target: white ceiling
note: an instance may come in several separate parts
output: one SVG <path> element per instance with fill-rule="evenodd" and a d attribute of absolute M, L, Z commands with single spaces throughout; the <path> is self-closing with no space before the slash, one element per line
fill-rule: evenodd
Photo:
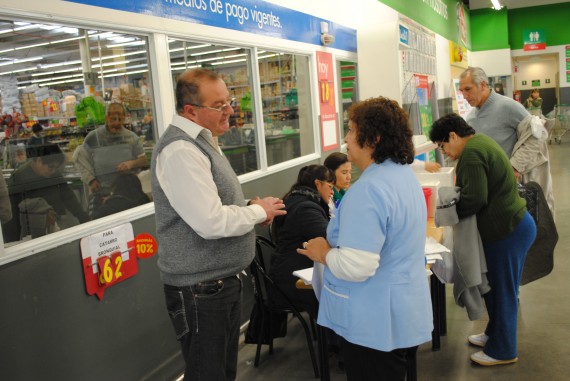
<path fill-rule="evenodd" d="M 499 0 L 500 4 L 507 7 L 507 9 L 511 9 L 529 7 L 544 5 L 560 3 L 566 3 L 569 1 L 559 0 Z M 492 8 L 491 0 L 469 0 L 469 6 L 471 10 L 485 8 Z"/>

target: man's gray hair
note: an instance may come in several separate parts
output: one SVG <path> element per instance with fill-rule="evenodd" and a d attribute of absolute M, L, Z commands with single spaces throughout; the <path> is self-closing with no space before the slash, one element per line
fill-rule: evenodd
<path fill-rule="evenodd" d="M 468 75 L 472 75 L 471 76 L 473 83 L 477 85 L 477 86 L 481 85 L 484 81 L 487 85 L 489 83 L 488 78 L 488 77 L 482 68 L 478 67 L 468 67 L 460 76 L 460 80 L 461 80 L 465 79 Z"/>

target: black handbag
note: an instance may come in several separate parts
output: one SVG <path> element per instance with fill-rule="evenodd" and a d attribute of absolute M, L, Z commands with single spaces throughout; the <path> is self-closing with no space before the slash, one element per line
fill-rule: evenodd
<path fill-rule="evenodd" d="M 255 301 L 250 317 L 250 321 L 245 334 L 245 343 L 250 344 L 259 344 L 260 340 L 262 344 L 270 344 L 274 338 L 285 337 L 287 332 L 287 313 L 272 311 Z M 260 338 L 260 334 L 263 329 L 263 332 Z"/>
<path fill-rule="evenodd" d="M 536 223 L 537 233 L 535 241 L 528 251 L 523 270 L 521 281 L 521 285 L 524 285 L 548 275 L 552 271 L 554 264 L 554 250 L 559 238 L 554 220 L 542 190 L 539 184 L 535 182 L 529 182 L 523 185 L 519 185 L 519 191 L 527 202 L 527 208 L 529 212 L 533 217 Z"/>
<path fill-rule="evenodd" d="M 539 192 L 536 186 L 527 186 L 519 183 L 517 187 L 518 187 L 518 191 L 520 196 L 526 200 L 526 205 L 527 209 L 537 225 L 538 225 L 539 221 Z"/>

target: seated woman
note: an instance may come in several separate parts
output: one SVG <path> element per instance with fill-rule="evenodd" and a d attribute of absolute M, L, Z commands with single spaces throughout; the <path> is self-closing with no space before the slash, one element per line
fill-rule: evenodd
<path fill-rule="evenodd" d="M 132 173 L 124 173 L 116 177 L 111 187 L 111 195 L 105 198 L 102 205 L 93 211 L 92 218 L 96 219 L 141 205 L 142 205 L 150 201 L 149 197 L 143 192 L 141 181 L 139 180 L 138 176 Z"/>
<path fill-rule="evenodd" d="M 292 275 L 293 271 L 313 267 L 313 261 L 297 253 L 295 249 L 302 247 L 302 243 L 312 238 L 319 237 L 325 237 L 329 218 L 329 208 L 327 202 L 333 194 L 332 174 L 327 167 L 320 165 L 310 165 L 301 168 L 296 182 L 283 198 L 287 214 L 276 218 L 273 223 L 273 230 L 276 237 L 277 248 L 272 258 L 270 270 L 270 275 L 278 286 L 285 294 L 299 309 L 307 311 L 313 319 L 317 316 L 318 303 L 313 290 L 296 289 L 296 277 Z M 277 306 L 283 305 L 279 293 L 272 296 L 272 301 Z"/>
<path fill-rule="evenodd" d="M 339 204 L 346 191 L 350 185 L 351 179 L 351 173 L 352 167 L 346 154 L 339 152 L 332 152 L 325 160 L 323 164 L 334 174 L 334 186 L 333 190 L 334 192 L 333 196 L 335 207 Z"/>
<path fill-rule="evenodd" d="M 27 153 L 29 160 L 19 167 L 11 176 L 7 182 L 14 218 L 7 224 L 3 226 L 4 238 L 5 242 L 16 241 L 28 235 L 34 238 L 87 221 L 88 217 L 77 197 L 63 176 L 61 170 L 65 161 L 65 156 L 56 144 L 47 144 L 28 148 Z"/>

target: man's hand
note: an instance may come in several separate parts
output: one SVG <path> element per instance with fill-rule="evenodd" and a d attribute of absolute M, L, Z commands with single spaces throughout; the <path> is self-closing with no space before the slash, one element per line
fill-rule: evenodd
<path fill-rule="evenodd" d="M 125 161 L 118 164 L 116 168 L 117 168 L 117 171 L 122 173 L 130 171 L 133 166 L 133 160 L 127 160 L 129 161 Z"/>
<path fill-rule="evenodd" d="M 97 179 L 93 179 L 89 184 L 90 189 L 92 193 L 96 193 L 102 190 L 101 185 Z"/>
<path fill-rule="evenodd" d="M 285 215 L 286 213 L 284 209 L 285 205 L 281 199 L 273 197 L 266 197 L 262 199 L 257 197 L 251 200 L 250 199 L 250 204 L 256 204 L 261 206 L 265 210 L 267 218 L 262 224 L 263 226 L 268 225 L 272 222 L 275 217 L 281 215 Z"/>
<path fill-rule="evenodd" d="M 514 174 L 517 182 L 522 182 L 522 175 L 513 167 Z"/>

